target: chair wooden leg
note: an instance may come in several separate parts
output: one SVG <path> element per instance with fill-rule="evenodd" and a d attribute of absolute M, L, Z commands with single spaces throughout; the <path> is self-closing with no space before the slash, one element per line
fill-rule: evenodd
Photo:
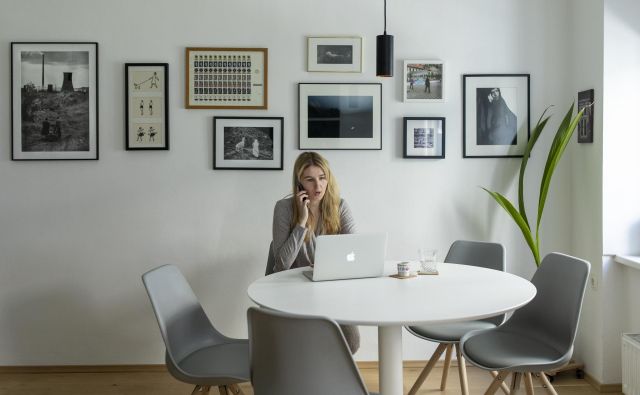
<path fill-rule="evenodd" d="M 500 386 L 500 387 L 505 394 L 506 395 L 510 395 L 510 390 L 506 383 L 502 382 Z M 494 379 L 498 375 L 498 371 L 491 371 L 490 373 Z"/>
<path fill-rule="evenodd" d="M 444 344 L 439 344 L 428 363 L 427 364 L 408 393 L 408 395 L 415 395 L 422 385 L 432 369 L 448 345 Z"/>
<path fill-rule="evenodd" d="M 237 395 L 245 395 L 241 388 L 236 384 L 235 384 L 230 385 L 230 386 L 232 393 L 232 394 Z"/>
<path fill-rule="evenodd" d="M 518 392 L 520 388 L 520 384 L 522 375 L 522 373 L 518 372 L 513 372 L 512 376 L 512 380 L 510 388 L 510 395 L 516 395 Z"/>
<path fill-rule="evenodd" d="M 525 383 L 525 387 L 527 395 L 534 395 L 534 392 L 532 379 L 531 374 L 530 372 L 526 372 L 524 375 Z"/>
<path fill-rule="evenodd" d="M 220 393 L 220 395 L 230 395 L 228 391 L 228 387 L 226 386 L 218 386 L 218 389 Z"/>
<path fill-rule="evenodd" d="M 535 374 L 537 379 L 540 381 L 547 394 L 552 395 L 558 395 L 554 388 L 549 381 L 544 372 L 540 372 Z"/>
<path fill-rule="evenodd" d="M 191 395 L 204 395 L 209 394 L 209 392 L 210 386 L 206 386 L 196 385 Z"/>
<path fill-rule="evenodd" d="M 467 395 L 469 394 L 467 377 L 466 370 L 465 360 L 461 352 L 459 343 L 456 343 L 455 346 L 458 365 L 459 374 L 461 389 L 461 395 Z"/>
<path fill-rule="evenodd" d="M 504 382 L 510 373 L 506 372 L 498 372 L 488 389 L 486 390 L 485 395 L 494 395 L 497 390 Z"/>
<path fill-rule="evenodd" d="M 451 357 L 453 348 L 453 344 L 448 344 L 446 350 L 445 359 L 442 376 L 440 390 L 443 391 L 446 389 L 446 383 L 451 360 Z"/>

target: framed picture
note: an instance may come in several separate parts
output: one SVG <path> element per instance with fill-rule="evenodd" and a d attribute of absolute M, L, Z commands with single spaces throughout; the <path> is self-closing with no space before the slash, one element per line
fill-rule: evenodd
<path fill-rule="evenodd" d="M 264 48 L 186 48 L 186 108 L 191 109 L 267 109 L 268 87 L 268 50 Z"/>
<path fill-rule="evenodd" d="M 435 60 L 404 60 L 404 78 L 403 101 L 409 103 L 417 103 L 444 102 L 444 62 Z"/>
<path fill-rule="evenodd" d="M 127 150 L 169 150 L 169 116 L 168 93 L 168 63 L 125 63 L 125 90 L 126 94 L 125 103 L 126 125 L 125 138 Z"/>
<path fill-rule="evenodd" d="M 307 37 L 307 71 L 312 72 L 347 72 L 362 73 L 362 37 Z"/>
<path fill-rule="evenodd" d="M 530 74 L 506 74 L 484 75 L 469 74 L 463 76 L 463 157 L 477 157 L 481 158 L 498 157 L 522 157 L 530 135 L 530 106 L 529 102 Z"/>
<path fill-rule="evenodd" d="M 404 117 L 403 122 L 404 126 L 403 131 L 403 158 L 434 159 L 440 159 L 445 158 L 445 118 L 441 117 Z"/>
<path fill-rule="evenodd" d="M 213 135 L 213 147 L 214 169 L 245 170 L 283 170 L 283 117 L 214 117 Z"/>
<path fill-rule="evenodd" d="M 98 44 L 94 42 L 12 42 L 11 47 L 12 81 L 12 160 L 98 160 L 98 145 Z"/>
<path fill-rule="evenodd" d="M 382 149 L 381 131 L 382 109 L 382 85 L 378 83 L 299 83 L 299 149 L 361 149 L 378 150 Z"/>
<path fill-rule="evenodd" d="M 594 89 L 578 92 L 578 112 L 584 108 L 585 110 L 577 126 L 578 143 L 593 143 L 593 113 Z"/>

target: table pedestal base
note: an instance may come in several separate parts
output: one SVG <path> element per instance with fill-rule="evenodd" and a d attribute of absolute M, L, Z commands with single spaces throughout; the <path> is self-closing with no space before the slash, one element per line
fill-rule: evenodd
<path fill-rule="evenodd" d="M 397 325 L 395 326 L 384 326 L 378 327 L 379 374 L 379 381 L 380 395 L 403 395 L 403 370 L 402 347 L 402 326 Z"/>

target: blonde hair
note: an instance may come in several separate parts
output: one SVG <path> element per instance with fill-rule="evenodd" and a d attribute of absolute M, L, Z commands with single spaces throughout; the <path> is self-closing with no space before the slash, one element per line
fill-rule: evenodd
<path fill-rule="evenodd" d="M 340 214 L 340 200 L 339 189 L 335 178 L 332 173 L 327 160 L 319 154 L 315 152 L 302 152 L 295 161 L 293 172 L 293 193 L 294 197 L 298 191 L 298 186 L 301 182 L 302 175 L 307 168 L 311 166 L 317 166 L 323 171 L 327 180 L 327 185 L 325 193 L 320 203 L 320 217 L 321 221 L 320 234 L 337 234 L 341 231 Z M 306 224 L 307 232 L 304 240 L 309 242 L 310 234 L 314 232 L 319 218 L 314 218 L 310 210 L 309 217 Z M 299 221 L 302 214 L 295 199 L 292 200 L 293 206 L 293 218 L 291 228 L 293 229 Z"/>

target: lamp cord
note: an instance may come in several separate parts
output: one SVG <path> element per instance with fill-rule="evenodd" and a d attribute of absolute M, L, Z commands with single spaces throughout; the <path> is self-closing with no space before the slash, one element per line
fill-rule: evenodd
<path fill-rule="evenodd" d="M 384 35 L 386 35 L 386 0 L 384 0 Z"/>

